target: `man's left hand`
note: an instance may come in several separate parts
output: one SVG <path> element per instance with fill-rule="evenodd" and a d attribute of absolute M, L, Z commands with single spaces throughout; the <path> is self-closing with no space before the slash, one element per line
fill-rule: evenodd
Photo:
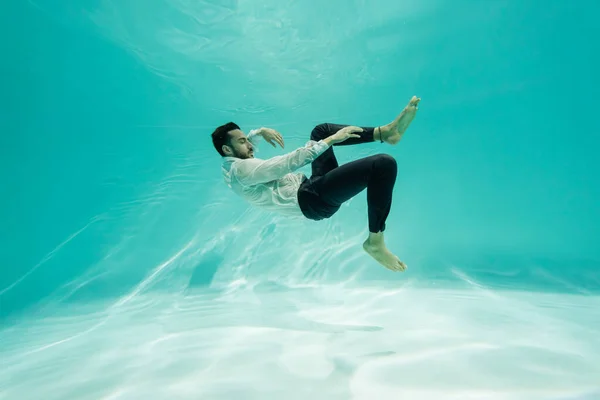
<path fill-rule="evenodd" d="M 270 144 L 274 147 L 276 147 L 276 143 L 278 143 L 283 149 L 284 147 L 284 142 L 283 138 L 281 134 L 275 130 L 270 128 L 264 128 L 264 127 L 260 129 L 259 134 L 264 138 L 266 142 Z"/>

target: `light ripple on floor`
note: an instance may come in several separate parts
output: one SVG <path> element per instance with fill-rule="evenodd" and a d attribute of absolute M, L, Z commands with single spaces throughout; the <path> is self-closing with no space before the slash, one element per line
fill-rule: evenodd
<path fill-rule="evenodd" d="M 51 317 L 20 323 L 1 332 L 0 399 L 276 399 L 374 399 L 600 399 L 600 297 L 503 291 L 402 289 L 372 285 L 360 288 L 333 286 L 295 288 L 267 287 L 244 287 L 225 293 L 203 290 L 185 296 L 156 295 L 149 301 L 148 296 L 133 299 L 122 307 L 100 306 L 93 313 L 71 308 Z"/>

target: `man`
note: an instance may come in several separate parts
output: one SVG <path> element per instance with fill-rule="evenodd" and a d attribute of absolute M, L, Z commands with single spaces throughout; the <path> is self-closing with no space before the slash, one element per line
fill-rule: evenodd
<path fill-rule="evenodd" d="M 407 266 L 386 248 L 383 235 L 392 201 L 392 194 L 397 174 L 396 160 L 387 154 L 379 154 L 364 158 L 339 166 L 332 147 L 377 141 L 394 145 L 398 143 L 415 116 L 421 99 L 414 95 L 402 112 L 388 125 L 375 127 L 362 127 L 324 123 L 315 127 L 307 144 L 287 154 L 265 160 L 254 158 L 254 148 L 257 138 L 261 137 L 271 145 L 284 147 L 284 141 L 280 133 L 270 128 L 262 128 L 250 131 L 247 137 L 235 123 L 231 122 L 217 128 L 212 134 L 213 146 L 223 158 L 222 170 L 225 181 L 232 190 L 252 205 L 287 215 L 319 220 L 332 217 L 342 204 L 367 188 L 369 236 L 363 244 L 364 250 L 383 266 L 393 271 L 405 271 Z M 312 175 L 308 179 L 304 174 L 294 171 L 312 162 Z"/>

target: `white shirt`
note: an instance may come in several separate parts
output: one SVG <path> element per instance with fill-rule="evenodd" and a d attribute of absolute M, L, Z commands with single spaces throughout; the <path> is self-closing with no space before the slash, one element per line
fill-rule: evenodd
<path fill-rule="evenodd" d="M 287 154 L 264 160 L 256 158 L 241 159 L 233 157 L 224 157 L 222 165 L 223 178 L 229 187 L 237 194 L 253 206 L 291 216 L 303 216 L 298 204 L 297 193 L 305 174 L 293 172 L 313 161 L 329 147 L 324 141 L 317 141 L 309 140 L 306 145 Z M 251 130 L 247 137 L 254 146 L 257 136 L 257 130 Z"/>

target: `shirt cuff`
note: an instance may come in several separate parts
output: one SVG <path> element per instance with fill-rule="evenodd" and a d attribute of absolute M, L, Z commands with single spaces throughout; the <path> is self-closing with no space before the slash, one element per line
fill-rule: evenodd
<path fill-rule="evenodd" d="M 260 133 L 260 129 L 253 129 L 248 132 L 247 138 L 254 147 L 254 150 L 257 154 L 260 150 L 259 147 L 260 140 L 258 139 L 262 137 L 259 133 Z"/>
<path fill-rule="evenodd" d="M 319 155 L 326 151 L 329 147 L 329 145 L 323 140 L 319 140 L 315 145 L 317 151 Z"/>
<path fill-rule="evenodd" d="M 261 129 L 254 129 L 250 130 L 247 136 L 248 139 L 254 139 L 258 137 L 259 136 L 258 134 L 260 130 Z"/>

